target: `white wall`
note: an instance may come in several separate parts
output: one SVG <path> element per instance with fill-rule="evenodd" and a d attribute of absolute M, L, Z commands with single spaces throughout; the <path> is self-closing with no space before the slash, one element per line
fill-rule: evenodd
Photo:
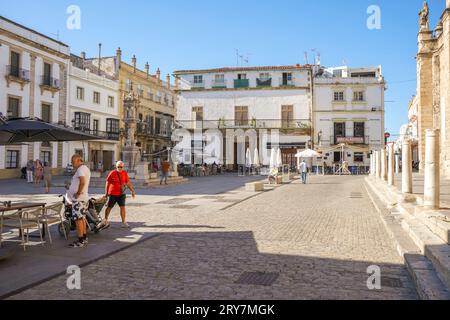
<path fill-rule="evenodd" d="M 286 105 L 293 105 L 294 111 L 294 119 L 309 119 L 310 108 L 310 104 L 307 90 L 237 90 L 233 91 L 200 91 L 182 92 L 180 96 L 177 108 L 177 120 L 181 121 L 186 120 L 192 120 L 192 107 L 203 107 L 203 116 L 204 120 L 217 120 L 221 118 L 228 120 L 233 120 L 235 116 L 235 106 L 248 106 L 248 115 L 249 119 L 281 119 L 281 106 Z"/>
<path fill-rule="evenodd" d="M 52 105 L 52 121 L 56 123 L 59 119 L 60 97 L 60 91 L 55 93 L 53 96 L 51 92 L 46 91 L 42 93 L 40 88 L 41 80 L 43 73 L 43 60 L 47 61 L 52 64 L 52 76 L 57 79 L 62 83 L 64 79 L 60 78 L 60 64 L 65 66 L 66 70 L 68 65 L 68 59 L 62 58 L 49 52 L 43 50 L 39 47 L 23 43 L 16 40 L 0 34 L 0 112 L 6 115 L 7 109 L 7 102 L 8 95 L 19 97 L 21 101 L 19 116 L 24 117 L 30 116 L 30 107 L 32 108 L 35 117 L 41 117 L 41 105 L 44 103 Z M 15 33 L 44 47 L 50 48 L 64 54 L 69 55 L 69 48 L 62 44 L 0 18 L 0 28 L 8 30 Z M 20 53 L 20 68 L 29 71 L 30 78 L 30 82 L 24 85 L 22 90 L 20 83 L 12 82 L 7 88 L 7 82 L 5 78 L 7 67 L 10 63 L 10 53 L 11 49 Z M 23 166 L 27 162 L 28 150 L 27 145 L 20 147 L 20 157 L 19 164 Z M 53 161 L 52 166 L 57 167 L 57 149 L 56 144 L 54 142 L 52 152 Z M 34 143 L 35 148 L 33 155 L 34 159 L 40 158 L 40 143 Z M 35 76 L 31 79 L 31 70 L 32 60 L 31 55 L 36 56 L 35 65 Z M 5 152 L 0 152 L 0 169 L 5 169 Z M 34 105 L 30 106 L 30 99 L 32 85 L 34 90 Z M 4 151 L 9 148 L 3 148 Z"/>
<path fill-rule="evenodd" d="M 315 135 L 314 140 L 317 147 L 318 137 L 318 132 L 322 131 L 322 142 L 321 146 L 325 150 L 334 144 L 334 122 L 345 122 L 347 137 L 353 137 L 354 133 L 354 122 L 365 122 L 365 136 L 369 138 L 369 143 L 364 154 L 365 159 L 364 163 L 367 165 L 371 162 L 367 157 L 367 152 L 373 149 L 379 149 L 384 142 L 382 138 L 384 131 L 382 125 L 384 116 L 382 111 L 383 107 L 383 96 L 384 84 L 377 79 L 370 78 L 366 79 L 343 79 L 315 79 L 314 94 L 314 117 Z M 365 91 L 365 102 L 357 102 L 353 101 L 353 91 Z M 344 91 L 344 102 L 334 103 L 334 91 Z M 352 155 L 348 160 L 350 165 L 354 165 L 353 158 L 354 151 L 348 149 L 346 152 Z M 332 153 L 327 162 L 331 165 L 332 157 Z M 374 107 L 376 111 L 372 111 Z"/>

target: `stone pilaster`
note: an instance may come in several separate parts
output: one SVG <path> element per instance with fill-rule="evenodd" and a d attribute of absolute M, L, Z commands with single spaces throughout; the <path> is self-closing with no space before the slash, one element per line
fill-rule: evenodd
<path fill-rule="evenodd" d="M 59 99 L 58 122 L 61 123 L 66 123 L 67 107 L 68 109 L 67 100 L 68 96 L 67 92 L 68 88 L 67 89 L 68 83 L 68 70 L 66 65 L 61 64 L 59 69 L 60 69 L 59 75 L 60 83 Z M 63 143 L 58 143 L 57 168 L 61 170 L 63 167 Z"/>
<path fill-rule="evenodd" d="M 30 54 L 30 84 L 29 111 L 29 116 L 34 118 L 35 98 L 35 88 L 37 84 L 36 81 L 36 58 L 37 58 L 35 54 Z M 34 146 L 33 142 L 28 144 L 28 149 L 27 160 L 34 160 Z"/>
<path fill-rule="evenodd" d="M 418 128 L 419 152 L 420 170 L 423 174 L 424 167 L 425 151 L 425 131 L 432 128 L 433 124 L 433 74 L 432 53 L 435 41 L 433 38 L 431 31 L 420 31 L 418 38 L 418 43 L 419 51 L 417 57 L 417 94 L 419 102 L 418 105 Z"/>

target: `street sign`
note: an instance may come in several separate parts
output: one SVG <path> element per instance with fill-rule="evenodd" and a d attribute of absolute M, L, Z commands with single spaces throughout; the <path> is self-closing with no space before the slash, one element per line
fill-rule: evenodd
<path fill-rule="evenodd" d="M 384 136 L 385 136 L 386 140 L 388 137 L 389 139 L 391 135 L 390 134 L 390 133 L 386 132 Z"/>

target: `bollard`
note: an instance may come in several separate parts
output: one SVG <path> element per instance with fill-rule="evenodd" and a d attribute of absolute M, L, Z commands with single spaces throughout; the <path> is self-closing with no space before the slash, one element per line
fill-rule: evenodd
<path fill-rule="evenodd" d="M 383 148 L 381 151 L 381 178 L 383 181 L 387 181 L 388 176 L 387 171 L 387 155 L 386 148 Z"/>
<path fill-rule="evenodd" d="M 424 199 L 424 207 L 427 209 L 432 209 L 432 210 L 440 208 L 440 165 L 439 138 L 440 132 L 439 130 L 427 129 L 426 132 L 425 156 Z"/>
<path fill-rule="evenodd" d="M 388 184 L 389 186 L 393 186 L 394 184 L 394 144 L 392 143 L 388 145 Z"/>
<path fill-rule="evenodd" d="M 411 150 L 411 144 L 410 140 L 404 140 L 402 144 L 402 193 L 407 194 L 411 194 L 412 192 L 412 166 L 411 157 L 412 159 Z"/>

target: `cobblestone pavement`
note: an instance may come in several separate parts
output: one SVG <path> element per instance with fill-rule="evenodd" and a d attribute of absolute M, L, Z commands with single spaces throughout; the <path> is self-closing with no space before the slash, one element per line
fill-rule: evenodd
<path fill-rule="evenodd" d="M 225 209 L 208 205 L 190 209 L 178 209 L 150 204 L 130 210 L 129 219 L 133 232 L 154 233 L 158 236 L 82 268 L 82 290 L 69 291 L 66 287 L 67 276 L 61 276 L 11 297 L 11 299 L 232 299 L 417 299 L 417 295 L 403 263 L 386 231 L 378 214 L 373 207 L 364 189 L 362 177 L 314 177 L 307 186 L 296 182 L 263 193 Z M 368 278 L 367 267 L 377 265 L 381 268 L 382 290 L 368 290 L 366 283 Z M 256 272 L 266 278 L 250 284 L 239 281 L 245 272 Z M 143 206 L 149 198 L 142 197 L 139 201 Z M 240 191 L 228 193 L 230 196 L 239 195 Z M 198 199 L 193 201 L 211 201 L 211 199 Z"/>

